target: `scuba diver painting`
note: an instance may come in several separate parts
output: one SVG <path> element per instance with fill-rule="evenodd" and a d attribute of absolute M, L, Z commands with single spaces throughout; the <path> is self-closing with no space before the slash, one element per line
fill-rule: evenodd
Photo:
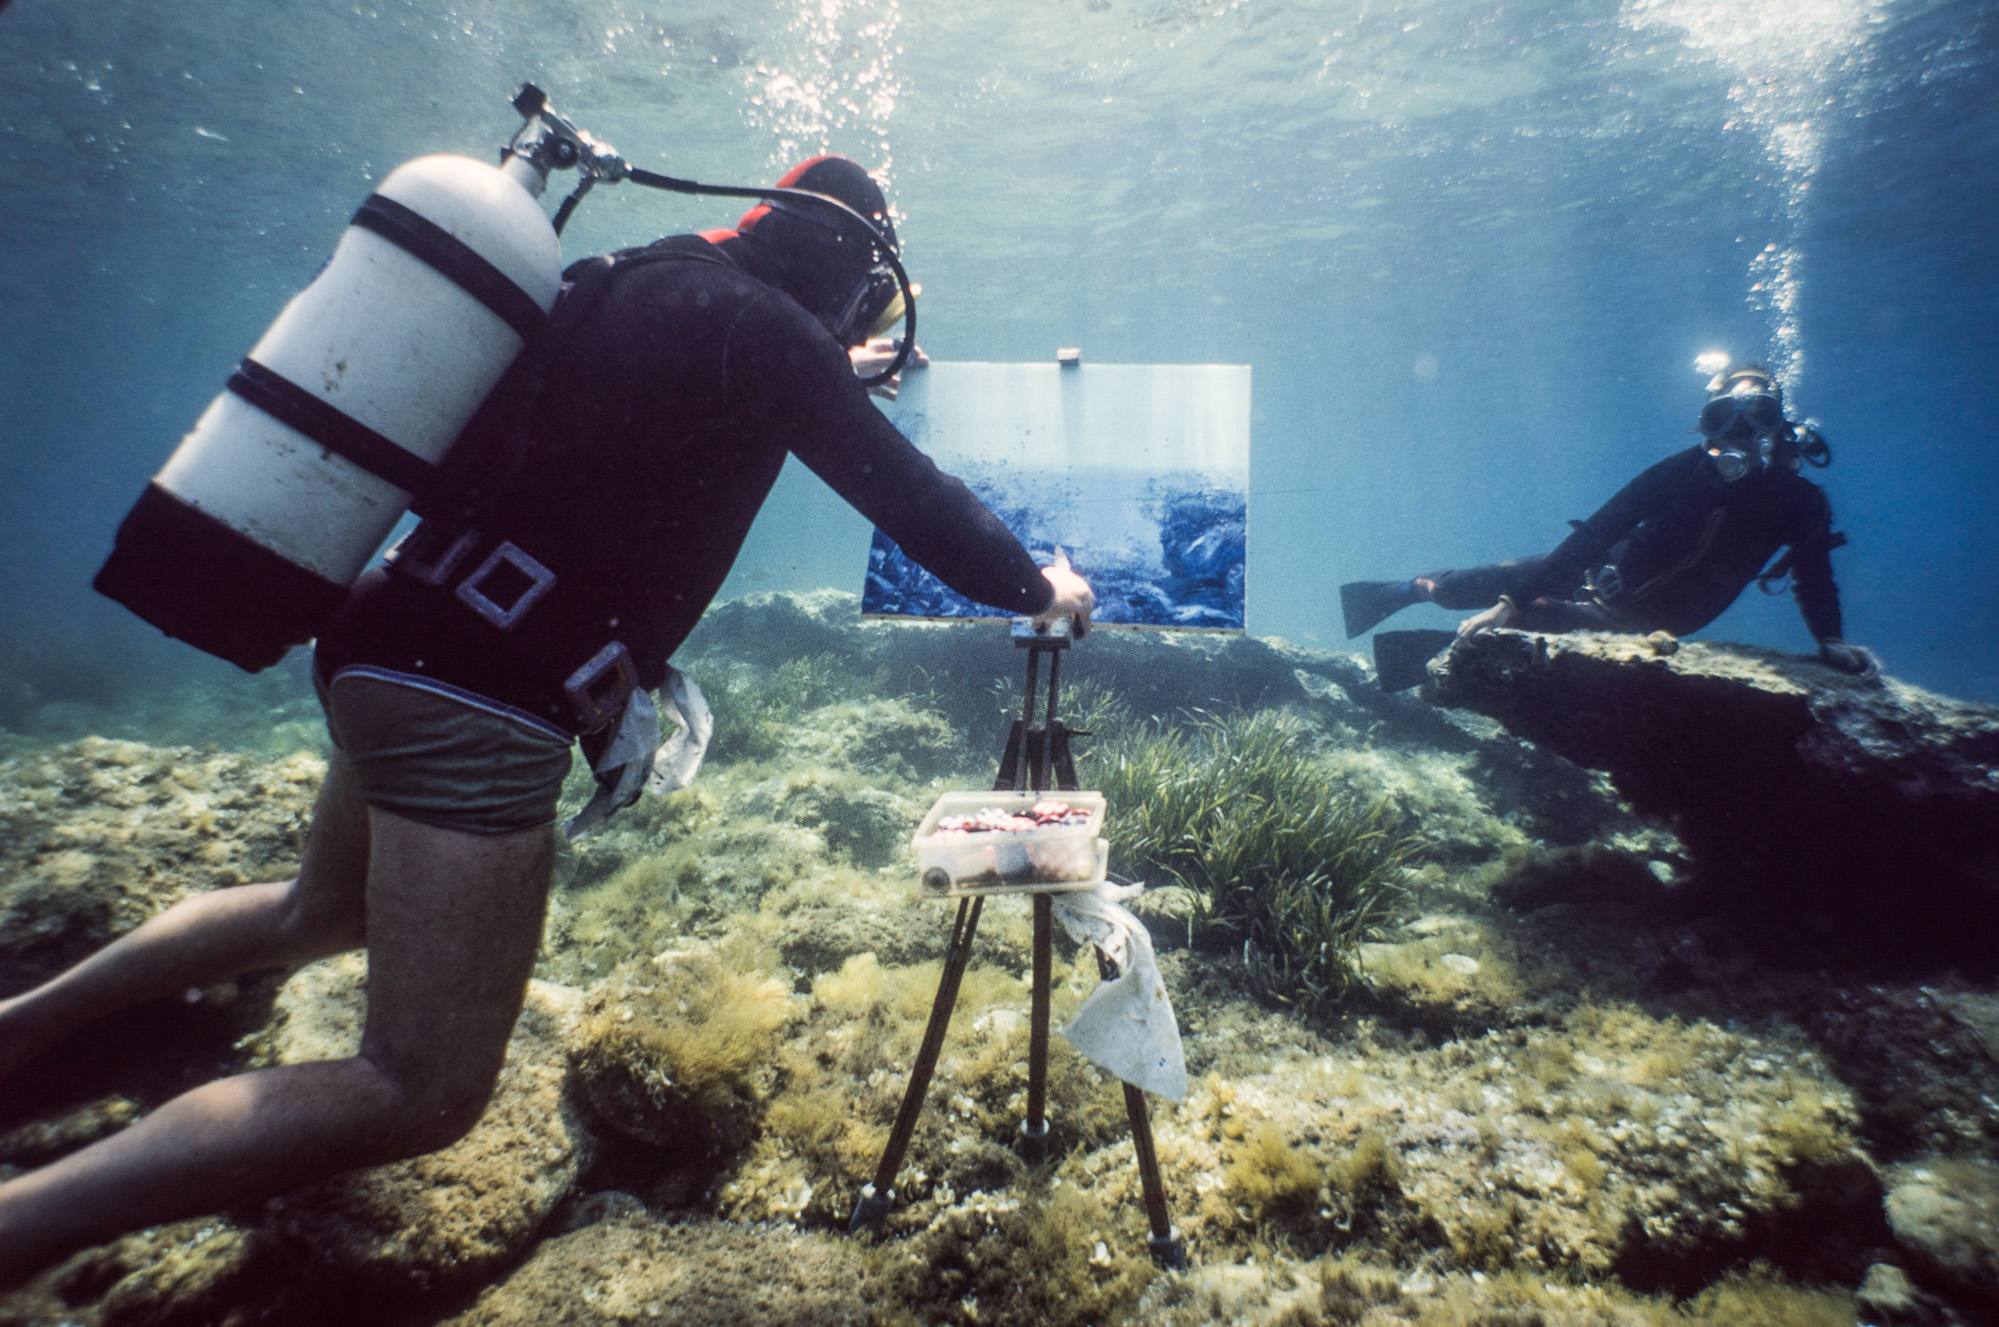
<path fill-rule="evenodd" d="M 1245 1326 L 1547 1323 L 1547 1327 L 1952 1327 L 1999 1314 L 1999 277 L 1999 0 L 1703 0 L 945 4 L 852 0 L 440 5 L 0 0 L 0 753 L 0 1327 Z"/>
<path fill-rule="evenodd" d="M 670 657 L 706 611 L 788 454 L 797 455 L 858 511 L 895 534 L 961 591 L 1010 614 L 1088 624 L 1090 588 L 1065 566 L 1043 569 L 965 487 L 921 455 L 870 403 L 905 355 L 872 376 L 854 353 L 913 306 L 886 195 L 861 164 L 829 153 L 808 158 L 770 187 L 702 187 L 757 203 L 730 229 L 671 237 L 557 268 L 557 233 L 592 180 L 633 175 L 607 147 L 577 130 L 530 84 L 514 100 L 526 123 L 496 168 L 466 157 L 426 156 L 390 175 L 362 207 L 329 266 L 284 312 L 123 523 L 97 587 L 169 633 L 253 672 L 313 637 L 312 673 L 333 750 L 294 877 L 183 898 L 50 979 L 0 1000 L 0 1082 L 70 1034 L 134 1005 L 365 947 L 370 965 L 365 1032 L 354 1055 L 253 1071 L 192 1087 L 122 1132 L 0 1182 L 0 1294 L 71 1252 L 134 1229 L 260 1202 L 352 1170 L 439 1152 L 475 1128 L 496 1088 L 541 942 L 556 854 L 552 830 L 576 743 L 592 761 L 602 799 L 574 827 L 638 800 L 663 742 L 650 692 L 671 684 Z M 425 519 L 383 564 L 366 565 L 411 495 Z M 589 167 L 551 223 L 536 203 L 554 170 Z"/>

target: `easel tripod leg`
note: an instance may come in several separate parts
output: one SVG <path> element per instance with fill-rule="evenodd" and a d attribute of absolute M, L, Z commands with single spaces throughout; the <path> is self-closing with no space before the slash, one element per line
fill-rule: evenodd
<path fill-rule="evenodd" d="M 1053 922 L 1052 900 L 1048 894 L 1035 894 L 1032 900 L 1033 937 L 1028 1097 L 1026 1116 L 1021 1125 L 1017 1145 L 1021 1157 L 1031 1165 L 1042 1164 L 1049 1155 L 1049 1129 L 1046 1112 L 1052 971 L 1052 944 Z"/>
<path fill-rule="evenodd" d="M 931 1014 L 904 1097 L 873 1183 L 864 1187 L 849 1223 L 849 1235 L 866 1231 L 879 1235 L 893 1197 L 893 1186 L 913 1134 L 960 989 L 984 901 L 981 896 L 960 902 Z"/>
<path fill-rule="evenodd" d="M 1153 1263 L 1162 1268 L 1179 1269 L 1187 1266 L 1184 1242 L 1172 1226 L 1154 1141 L 1145 1093 L 1127 1082 L 1123 1088 L 1150 1232 L 1149 1249 Z M 1099 949 L 1097 954 L 1100 976 L 1105 980 L 1115 979 L 1118 967 Z"/>
<path fill-rule="evenodd" d="M 1184 1242 L 1172 1226 L 1149 1118 L 1148 1105 L 1143 1090 L 1126 1083 L 1123 1090 L 1141 1179 L 1142 1192 L 1150 1230 L 1149 1249 L 1153 1261 L 1158 1267 L 1178 1269 L 1187 1266 Z"/>

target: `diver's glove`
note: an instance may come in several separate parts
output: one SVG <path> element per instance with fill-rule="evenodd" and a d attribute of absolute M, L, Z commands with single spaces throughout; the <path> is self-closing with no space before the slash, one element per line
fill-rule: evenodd
<path fill-rule="evenodd" d="M 1521 610 L 1510 595 L 1501 595 L 1493 607 L 1461 622 L 1457 628 L 1457 634 L 1461 637 L 1476 636 L 1489 630 L 1509 628 L 1519 618 Z"/>
<path fill-rule="evenodd" d="M 1073 638 L 1079 640 L 1088 633 L 1094 608 L 1094 592 L 1085 580 L 1072 569 L 1065 551 L 1057 547 L 1052 565 L 1040 569 L 1053 590 L 1053 597 L 1048 607 L 1033 619 L 1037 626 L 1043 626 L 1065 616 L 1071 618 Z"/>
<path fill-rule="evenodd" d="M 1823 662 L 1837 670 L 1857 676 L 1861 681 L 1874 681 L 1879 677 L 1881 666 L 1879 659 L 1870 649 L 1848 644 L 1838 637 L 1829 637 L 1819 640 L 1819 654 Z"/>
<path fill-rule="evenodd" d="M 899 349 L 900 341 L 889 337 L 877 337 L 849 350 L 849 357 L 857 376 L 871 376 L 879 372 L 892 362 Z M 891 401 L 897 400 L 902 371 L 892 377 L 868 388 L 870 394 Z M 903 368 L 903 372 L 924 368 L 931 362 L 920 346 L 913 346 Z"/>
<path fill-rule="evenodd" d="M 613 814 L 639 799 L 660 741 L 658 712 L 648 692 L 635 688 L 629 695 L 617 721 L 582 737 L 582 749 L 592 768 L 598 787 L 587 804 L 565 827 L 565 837 L 573 841 L 601 827 Z"/>

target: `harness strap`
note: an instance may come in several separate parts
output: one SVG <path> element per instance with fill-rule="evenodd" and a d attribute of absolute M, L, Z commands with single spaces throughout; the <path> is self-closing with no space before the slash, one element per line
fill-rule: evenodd
<path fill-rule="evenodd" d="M 534 300 L 502 271 L 459 238 L 407 206 L 377 192 L 363 202 L 349 223 L 385 238 L 443 275 L 507 323 L 524 342 L 529 341 L 548 317 Z"/>
<path fill-rule="evenodd" d="M 320 396 L 296 384 L 261 363 L 246 357 L 225 384 L 226 389 L 278 422 L 292 428 L 320 446 L 413 496 L 428 493 L 439 475 L 438 467 L 356 420 Z"/>
<path fill-rule="evenodd" d="M 507 540 L 504 531 L 474 529 L 490 498 L 518 475 L 532 448 L 536 406 L 548 386 L 554 361 L 605 296 L 616 273 L 663 261 L 706 261 L 737 270 L 700 236 L 679 236 L 639 249 L 582 260 L 565 271 L 565 287 L 554 311 L 448 453 L 433 498 L 416 511 L 424 520 L 391 560 L 391 569 L 433 586 L 452 586 L 452 597 L 490 627 L 511 632 L 542 600 L 567 601 L 559 575 Z M 611 640 L 564 682 L 563 691 L 578 732 L 598 730 L 621 710 L 626 696 L 639 685 L 637 670 L 623 644 Z M 480 576 L 495 573 L 493 561 L 501 549 L 512 550 L 516 568 L 526 562 L 543 575 L 496 613 L 479 611 Z M 493 550 L 471 575 L 459 574 L 490 544 Z"/>
<path fill-rule="evenodd" d="M 1628 602 L 1636 604 L 1700 562 L 1706 555 L 1725 519 L 1728 509 L 1725 503 L 1716 508 L 1710 515 L 1695 548 L 1684 558 L 1629 594 Z"/>
<path fill-rule="evenodd" d="M 1783 581 L 1788 577 L 1797 556 L 1802 548 L 1817 541 L 1821 535 L 1825 535 L 1824 547 L 1827 552 L 1845 546 L 1848 541 L 1846 534 L 1840 531 L 1829 531 L 1831 516 L 1829 508 L 1826 517 L 1814 535 L 1801 543 L 1788 548 L 1754 579 L 1765 594 L 1774 595 L 1781 592 Z"/>

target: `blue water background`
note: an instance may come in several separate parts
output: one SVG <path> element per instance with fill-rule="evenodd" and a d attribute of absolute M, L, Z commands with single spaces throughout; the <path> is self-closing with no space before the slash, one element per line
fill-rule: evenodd
<path fill-rule="evenodd" d="M 1992 2 L 1557 0 L 1547 4 L 1068 0 L 963 3 L 437 4 L 12 0 L 0 26 L 0 685 L 47 700 L 227 677 L 228 668 L 166 641 L 87 589 L 122 513 L 284 301 L 312 275 L 358 201 L 399 161 L 433 150 L 490 156 L 515 125 L 504 98 L 525 77 L 639 165 L 704 179 L 757 180 L 824 146 L 885 168 L 922 298 L 922 344 L 940 359 L 1026 360 L 1077 344 L 1090 362 L 1249 362 L 1255 369 L 1248 629 L 1338 647 L 1337 584 L 1544 550 L 1640 468 L 1686 443 L 1701 393 L 1693 357 L 1715 347 L 1791 369 L 1793 408 L 1820 421 L 1838 456 L 1821 476 L 1850 544 L 1834 555 L 1852 639 L 1877 647 L 1895 674 L 1952 693 L 1999 700 L 1999 453 L 1989 427 L 1999 402 L 1999 10 Z M 869 528 L 792 466 L 742 557 L 728 591 L 857 584 Z M 597 190 L 564 239 L 570 256 L 732 220 L 734 206 L 649 195 L 627 185 Z M 1704 635 L 1809 648 L 1792 606 L 1751 592 Z M 1449 617 L 1424 607 L 1395 625 L 1442 626 Z"/>

